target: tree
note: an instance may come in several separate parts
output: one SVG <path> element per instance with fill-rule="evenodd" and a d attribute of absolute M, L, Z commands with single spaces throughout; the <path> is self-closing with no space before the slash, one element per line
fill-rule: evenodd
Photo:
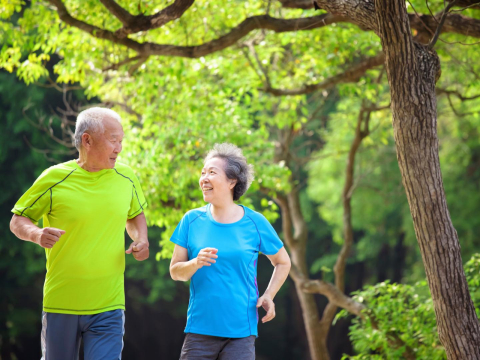
<path fill-rule="evenodd" d="M 37 3 L 23 17 L 22 30 L 2 23 L 11 45 L 2 49 L 2 66 L 12 70 L 17 67 L 19 76 L 30 82 L 43 74 L 42 62 L 56 49 L 66 60 L 57 69 L 60 81 L 82 81 L 92 95 L 102 93 L 117 97 L 116 102 L 126 103 L 130 100 L 118 94 L 118 87 L 122 88 L 123 95 L 134 93 L 131 85 L 122 83 L 118 77 L 103 83 L 98 76 L 98 70 L 106 70 L 105 80 L 111 76 L 108 72 L 129 66 L 128 74 L 141 70 L 151 56 L 169 56 L 197 58 L 228 48 L 255 29 L 266 29 L 278 32 L 308 30 L 347 22 L 355 24 L 363 30 L 372 30 L 381 38 L 383 54 L 378 54 L 358 62 L 348 70 L 326 82 L 308 84 L 297 89 L 285 90 L 274 88 L 266 74 L 264 90 L 275 95 L 299 95 L 326 88 L 339 82 L 354 80 L 366 70 L 382 63 L 384 55 L 390 85 L 393 119 L 399 164 L 435 306 L 440 338 L 450 358 L 479 357 L 479 326 L 467 288 L 460 255 L 458 238 L 451 222 L 446 203 L 438 157 L 438 141 L 436 131 L 436 112 L 435 83 L 439 76 L 439 60 L 433 49 L 441 31 L 479 37 L 479 20 L 448 12 L 454 1 L 442 13 L 440 22 L 432 15 L 407 14 L 404 2 L 398 0 L 388 5 L 382 2 L 340 1 L 316 1 L 317 6 L 330 12 L 319 16 L 291 19 L 270 17 L 268 2 L 267 15 L 250 16 L 222 36 L 206 34 L 202 45 L 188 46 L 189 42 L 201 39 L 197 31 L 181 35 L 187 45 L 178 45 L 182 29 L 174 31 L 173 45 L 158 44 L 154 29 L 167 25 L 176 18 L 180 23 L 188 14 L 193 2 L 177 0 L 174 4 L 162 10 L 153 9 L 153 15 L 144 15 L 145 8 L 134 9 L 134 4 L 129 4 L 126 9 L 111 0 L 101 2 L 110 13 L 102 12 L 94 2 L 70 3 L 69 10 L 61 0 L 50 0 L 60 20 L 72 27 L 65 30 L 52 10 Z M 310 8 L 310 1 L 281 1 L 283 7 Z M 151 104 L 137 102 L 133 112 L 152 112 Z M 178 215 L 159 210 L 158 220 L 162 224 Z M 417 33 L 417 41 L 433 38 L 428 46 L 414 42 L 410 31 L 412 27 Z M 91 37 L 78 48 L 78 39 L 82 39 L 81 32 L 90 33 Z M 104 50 L 91 57 L 84 54 L 97 47 Z M 302 234 L 302 224 L 293 222 L 294 231 Z M 6 7 L 5 18 L 12 16 L 14 7 Z M 32 27 L 38 17 L 43 19 L 38 29 Z M 21 62 L 22 54 L 28 54 L 28 62 Z M 221 15 L 213 15 L 211 20 L 222 20 Z M 474 5 L 474 1 L 463 1 L 466 6 Z M 171 201 L 162 195 L 165 205 Z M 258 11 L 258 7 L 252 6 L 251 12 Z M 149 127 L 146 119 L 141 125 Z M 96 26 L 88 22 L 94 18 Z M 464 334 L 467 341 L 458 338 Z M 130 15 L 136 10 L 140 15 Z M 118 28 L 118 20 L 123 25 Z M 144 86 L 152 86 L 145 81 Z"/>

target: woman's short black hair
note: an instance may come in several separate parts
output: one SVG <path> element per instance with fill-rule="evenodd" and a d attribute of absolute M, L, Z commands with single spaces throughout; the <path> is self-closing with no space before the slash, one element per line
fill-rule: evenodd
<path fill-rule="evenodd" d="M 204 160 L 204 163 L 213 158 L 220 158 L 225 160 L 225 165 L 224 170 L 228 179 L 236 180 L 236 184 L 233 190 L 233 200 L 236 201 L 246 192 L 254 179 L 254 174 L 253 165 L 247 163 L 247 161 L 240 148 L 230 143 L 223 143 L 221 144 L 215 144 L 212 150 L 210 150 Z"/>

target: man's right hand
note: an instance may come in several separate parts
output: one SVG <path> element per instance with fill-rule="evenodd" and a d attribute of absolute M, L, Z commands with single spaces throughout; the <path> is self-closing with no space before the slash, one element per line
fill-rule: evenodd
<path fill-rule="evenodd" d="M 201 250 L 200 251 L 195 259 L 196 261 L 196 265 L 198 269 L 202 268 L 204 266 L 211 266 L 211 264 L 216 262 L 215 258 L 218 258 L 218 255 L 215 255 L 218 253 L 218 249 L 214 248 L 205 248 Z"/>
<path fill-rule="evenodd" d="M 64 233 L 65 235 L 65 231 L 60 229 L 49 227 L 45 227 L 47 228 L 38 229 L 37 233 L 36 231 L 35 242 L 37 244 L 44 248 L 52 248 L 57 242 Z"/>

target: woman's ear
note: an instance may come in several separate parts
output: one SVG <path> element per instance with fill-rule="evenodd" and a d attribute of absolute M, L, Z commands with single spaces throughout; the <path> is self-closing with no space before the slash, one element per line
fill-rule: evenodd
<path fill-rule="evenodd" d="M 237 180 L 235 179 L 231 179 L 230 182 L 230 189 L 233 189 L 235 186 L 237 182 Z"/>

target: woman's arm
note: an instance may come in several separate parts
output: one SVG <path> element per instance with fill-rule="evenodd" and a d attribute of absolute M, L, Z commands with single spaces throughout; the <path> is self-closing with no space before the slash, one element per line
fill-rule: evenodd
<path fill-rule="evenodd" d="M 176 281 L 189 281 L 196 271 L 204 266 L 210 266 L 217 261 L 214 260 L 219 257 L 217 255 L 218 250 L 214 248 L 205 248 L 200 251 L 196 258 L 188 261 L 188 250 L 181 246 L 175 244 L 174 252 L 171 260 L 170 271 L 171 278 Z"/>
<path fill-rule="evenodd" d="M 291 266 L 290 257 L 283 246 L 275 255 L 266 255 L 269 259 L 274 267 L 274 271 L 269 284 L 263 295 L 257 300 L 257 309 L 261 306 L 268 312 L 262 319 L 263 323 L 270 321 L 275 317 L 275 306 L 273 300 L 275 296 L 285 281 L 288 276 Z"/>

